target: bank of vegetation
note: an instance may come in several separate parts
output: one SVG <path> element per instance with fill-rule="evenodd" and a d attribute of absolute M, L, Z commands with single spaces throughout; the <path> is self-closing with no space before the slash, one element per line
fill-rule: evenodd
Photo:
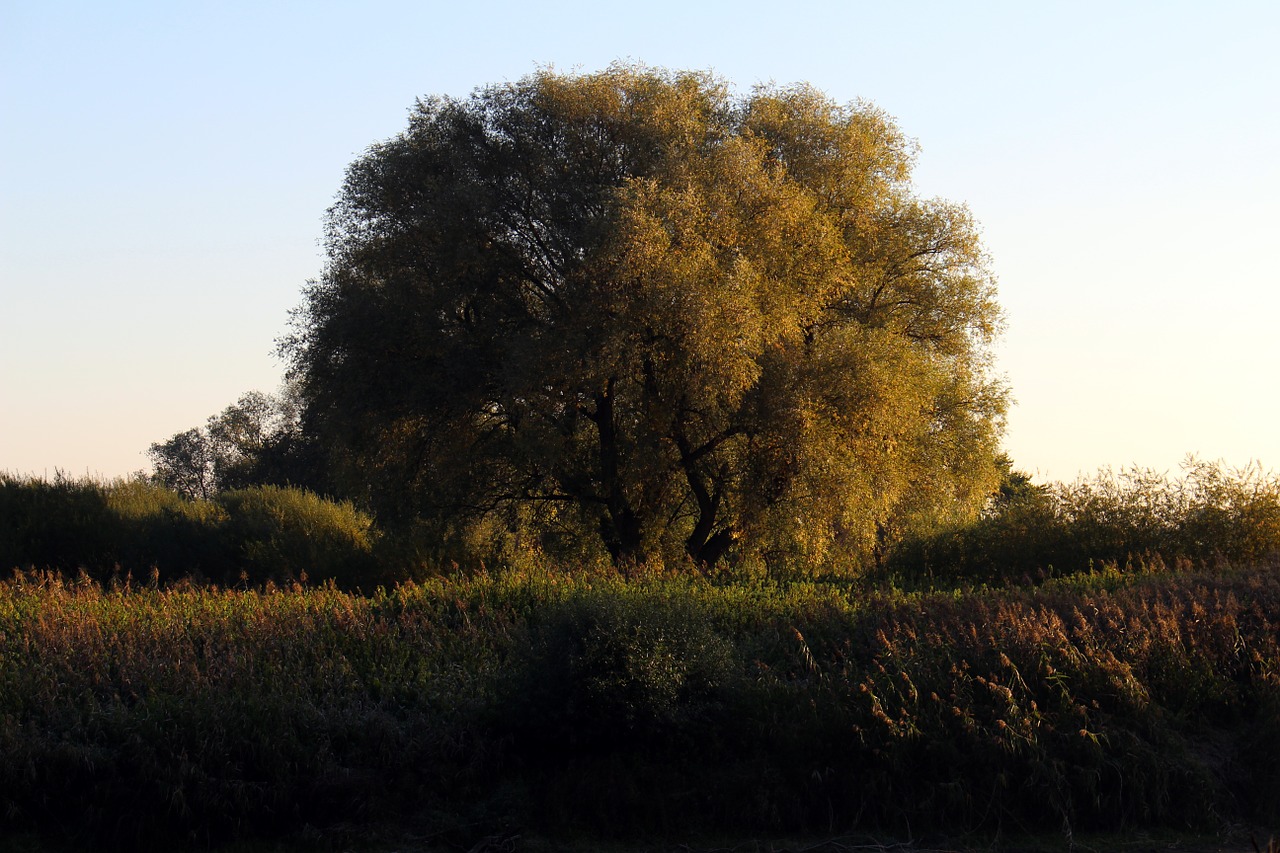
<path fill-rule="evenodd" d="M 978 832 L 1213 827 L 1224 821 L 1278 822 L 1280 747 L 1280 480 L 1257 467 L 1236 471 L 1192 459 L 1176 478 L 1137 470 L 1059 485 L 1036 485 L 1000 453 L 1010 391 L 995 370 L 995 344 L 1004 322 L 978 223 L 963 205 L 922 195 L 911 180 L 917 147 L 885 112 L 864 101 L 842 106 L 809 85 L 758 86 L 742 97 L 715 75 L 618 63 L 590 75 L 542 70 L 516 82 L 418 101 L 405 130 L 354 161 L 325 223 L 325 268 L 306 289 L 279 351 L 290 367 L 280 395 L 250 392 L 205 423 L 150 446 L 153 476 L 109 483 L 0 477 L 0 817 L 12 831 L 131 850 L 272 836 L 320 841 L 393 829 L 456 850 L 489 836 L 680 838 L 709 834 Z"/>
<path fill-rule="evenodd" d="M 294 491 L 264 487 L 191 502 L 144 483 L 3 480 L 4 562 L 20 569 L 0 586 L 0 800 L 8 830 L 66 844 L 132 848 L 272 837 L 348 842 L 389 830 L 428 838 L 435 849 L 467 849 L 484 835 L 683 839 L 701 834 L 984 833 L 1152 828 L 1212 832 L 1230 821 L 1276 826 L 1280 801 L 1280 495 L 1270 474 L 1195 464 L 1175 481 L 1138 473 L 1046 488 L 1016 477 L 973 526 L 905 545 L 877 568 L 805 570 L 745 563 L 709 572 L 683 567 L 550 564 L 531 554 L 486 568 L 408 561 L 398 584 L 388 567 L 412 551 L 351 508 Z M 181 562 L 209 557 L 197 575 L 180 577 Z"/>

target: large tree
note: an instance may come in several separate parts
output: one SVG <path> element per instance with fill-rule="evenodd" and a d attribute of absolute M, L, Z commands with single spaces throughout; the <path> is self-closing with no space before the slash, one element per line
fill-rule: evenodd
<path fill-rule="evenodd" d="M 915 147 L 882 111 L 863 103 L 842 107 L 809 86 L 761 88 L 739 99 L 711 75 L 617 65 L 599 74 L 569 75 L 546 71 L 460 99 L 434 98 L 417 103 L 405 133 L 373 147 L 351 167 L 328 224 L 328 264 L 295 316 L 295 332 L 284 344 L 307 405 L 305 423 L 329 450 L 334 473 L 383 513 L 431 519 L 503 518 L 538 533 L 594 538 L 619 562 L 680 553 L 708 565 L 733 550 L 808 557 L 873 554 L 907 525 L 976 512 L 998 479 L 995 460 L 1006 394 L 990 372 L 990 346 L 1001 319 L 975 225 L 963 205 L 917 197 L 909 180 Z"/>

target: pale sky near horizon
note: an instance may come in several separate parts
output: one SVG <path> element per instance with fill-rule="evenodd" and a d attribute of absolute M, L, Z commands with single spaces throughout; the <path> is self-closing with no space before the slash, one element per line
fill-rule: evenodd
<path fill-rule="evenodd" d="M 982 226 L 1008 321 L 997 362 L 1015 397 L 1004 444 L 1018 467 L 1049 481 L 1135 464 L 1175 473 L 1184 455 L 1280 468 L 1280 278 L 1272 256 L 1280 223 L 1280 8 L 1275 2 L 791 2 L 566 2 L 474 4 L 372 0 L 365 2 L 161 2 L 157 0 L 0 0 L 0 472 L 113 477 L 148 468 L 145 448 L 214 415 L 247 390 L 275 390 L 284 371 L 273 351 L 307 280 L 320 274 L 322 220 L 349 163 L 369 145 L 401 131 L 415 98 L 431 94 L 465 96 L 475 87 L 517 79 L 543 66 L 592 72 L 616 60 L 713 71 L 745 93 L 757 82 L 809 82 L 838 101 L 870 99 L 922 145 L 914 180 L 919 194 L 966 202 Z"/>

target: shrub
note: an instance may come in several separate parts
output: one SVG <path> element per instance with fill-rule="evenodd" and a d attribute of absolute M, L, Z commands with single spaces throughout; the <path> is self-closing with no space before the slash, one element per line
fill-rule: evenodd
<path fill-rule="evenodd" d="M 233 572 L 232 558 L 221 536 L 221 527 L 227 519 L 226 513 L 217 503 L 189 499 L 157 483 L 137 479 L 114 483 L 104 490 L 105 505 L 112 514 L 116 532 L 115 567 L 138 577 L 153 576 L 160 580 L 169 581 L 187 577 L 222 577 Z"/>
<path fill-rule="evenodd" d="M 1229 471 L 1221 465 L 1190 459 L 1185 464 L 1190 500 L 1179 527 L 1184 550 L 1203 558 L 1216 558 L 1239 564 L 1259 563 L 1275 559 L 1280 553 L 1280 477 L 1255 464 Z"/>
<path fill-rule="evenodd" d="M 554 603 L 533 618 L 526 638 L 520 643 L 505 688 L 507 713 L 524 746 L 535 749 L 548 745 L 591 750 L 606 744 L 613 750 L 661 743 L 678 732 L 688 735 L 714 716 L 736 670 L 731 645 L 711 627 L 703 613 L 691 602 L 623 587 L 580 591 Z"/>
<path fill-rule="evenodd" d="M 1109 471 L 1069 484 L 1053 484 L 995 504 L 989 512 L 973 524 L 920 537 L 901 546 L 890 558 L 888 570 L 906 579 L 961 579 L 979 582 L 1006 582 L 1086 571 L 1098 564 L 1161 566 L 1183 561 L 1209 566 L 1221 563 L 1246 564 L 1265 562 L 1280 554 L 1280 478 L 1256 465 L 1235 469 L 1190 458 L 1183 465 L 1183 476 L 1174 479 L 1147 469 L 1132 468 L 1117 475 Z"/>
<path fill-rule="evenodd" d="M 117 531 L 114 517 L 105 500 L 106 487 L 90 480 L 80 481 L 71 480 L 59 473 L 52 482 L 41 479 L 21 479 L 8 474 L 0 474 L 0 564 L 4 569 L 36 567 L 72 572 L 83 570 L 95 573 L 109 571 L 116 558 L 114 547 Z"/>
<path fill-rule="evenodd" d="M 371 519 L 348 503 L 336 503 L 300 489 L 264 486 L 224 493 L 211 501 L 188 499 L 156 483 L 138 479 L 106 483 L 70 480 L 59 475 L 53 482 L 0 475 L 0 568 L 53 570 L 69 576 L 82 572 L 101 582 L 119 576 L 168 582 L 185 578 L 212 580 L 228 584 L 332 580 L 345 587 L 372 587 L 398 579 L 390 562 L 382 571 L 374 550 L 380 536 Z"/>
<path fill-rule="evenodd" d="M 272 486 L 260 486 L 222 493 L 216 500 L 227 514 L 223 536 L 240 569 L 251 581 L 284 583 L 306 579 L 317 581 L 333 580 L 343 587 L 371 586 L 381 581 L 372 552 L 377 535 L 371 518 L 347 502 L 333 502 L 301 489 Z"/>

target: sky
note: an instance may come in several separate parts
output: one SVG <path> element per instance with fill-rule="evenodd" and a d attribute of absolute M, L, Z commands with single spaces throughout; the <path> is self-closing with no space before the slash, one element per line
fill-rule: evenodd
<path fill-rule="evenodd" d="M 323 271 L 322 218 L 339 191 L 346 167 L 372 144 L 401 132 L 416 98 L 434 94 L 464 97 L 477 87 L 519 79 L 543 67 L 591 73 L 617 61 L 714 72 L 746 95 L 758 83 L 808 82 L 837 101 L 871 100 L 921 145 L 914 181 L 919 195 L 965 202 L 980 223 L 1007 320 L 996 363 L 1014 398 L 1003 441 L 1016 466 L 1047 482 L 1138 466 L 1176 474 L 1185 456 L 1280 469 L 1280 274 L 1273 258 L 1280 221 L 1280 9 L 1275 0 L 1194 2 L 739 2 L 512 2 L 193 0 L 0 0 L 0 470 L 20 475 L 117 477 L 148 469 L 147 446 L 203 422 L 249 390 L 275 391 L 286 367 L 275 353 L 305 284 Z"/>

